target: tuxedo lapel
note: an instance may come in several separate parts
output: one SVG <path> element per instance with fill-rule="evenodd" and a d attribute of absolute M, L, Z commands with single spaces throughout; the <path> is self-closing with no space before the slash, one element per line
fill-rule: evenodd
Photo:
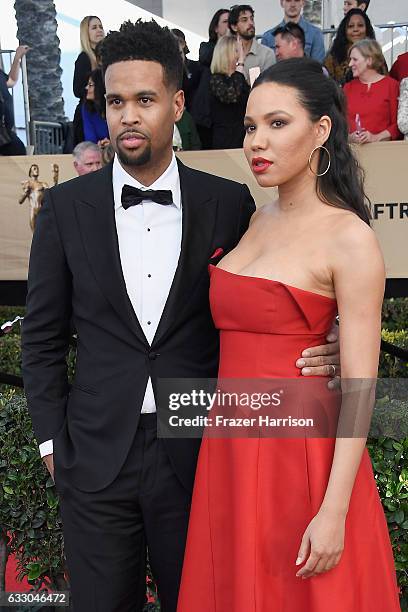
<path fill-rule="evenodd" d="M 89 182 L 86 189 L 75 202 L 77 217 L 83 243 L 88 259 L 96 280 L 102 292 L 109 301 L 120 317 L 141 342 L 148 343 L 135 313 L 128 295 L 121 265 L 117 232 L 116 228 L 112 179 L 112 163 L 93 175 L 94 180 Z"/>
<path fill-rule="evenodd" d="M 218 200 L 209 193 L 203 176 L 182 164 L 178 159 L 182 206 L 182 236 L 180 257 L 173 281 L 152 345 L 153 346 L 165 337 L 191 298 L 196 283 L 207 267 L 215 225 Z"/>

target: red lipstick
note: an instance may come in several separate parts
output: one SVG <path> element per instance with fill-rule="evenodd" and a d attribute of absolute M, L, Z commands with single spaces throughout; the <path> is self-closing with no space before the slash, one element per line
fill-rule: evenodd
<path fill-rule="evenodd" d="M 253 172 L 258 174 L 267 171 L 272 164 L 274 162 L 272 162 L 261 157 L 255 157 L 257 158 L 253 158 L 251 163 Z"/>

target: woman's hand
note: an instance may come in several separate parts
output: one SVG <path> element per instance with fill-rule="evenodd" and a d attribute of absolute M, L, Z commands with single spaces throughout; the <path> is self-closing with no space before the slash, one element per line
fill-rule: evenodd
<path fill-rule="evenodd" d="M 104 139 L 99 140 L 97 144 L 98 144 L 99 147 L 103 149 L 104 148 L 110 145 L 110 140 L 108 138 L 104 138 Z"/>
<path fill-rule="evenodd" d="M 349 135 L 349 142 L 353 144 L 360 144 L 360 132 L 356 131 L 350 134 Z"/>
<path fill-rule="evenodd" d="M 15 54 L 19 60 L 20 59 L 28 52 L 32 49 L 27 45 L 21 45 L 17 47 Z"/>
<path fill-rule="evenodd" d="M 367 130 L 364 129 L 359 132 L 359 143 L 362 144 L 370 143 L 378 141 L 377 140 L 377 135 L 373 134 Z"/>
<path fill-rule="evenodd" d="M 321 508 L 318 513 L 309 524 L 303 536 L 296 563 L 296 565 L 300 565 L 306 561 L 305 565 L 297 572 L 296 576 L 304 579 L 309 578 L 330 570 L 336 566 L 339 562 L 344 548 L 345 522 L 346 515 L 340 512 L 339 513 L 326 510 Z"/>
<path fill-rule="evenodd" d="M 243 63 L 244 63 L 246 56 L 243 46 L 243 42 L 242 38 L 238 35 L 237 36 L 238 56 L 238 62 Z"/>

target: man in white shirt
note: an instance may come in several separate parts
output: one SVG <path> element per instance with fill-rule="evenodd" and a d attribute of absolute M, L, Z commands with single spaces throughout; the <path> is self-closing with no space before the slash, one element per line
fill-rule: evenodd
<path fill-rule="evenodd" d="M 157 437 L 157 413 L 164 422 L 170 414 L 169 405 L 158 392 L 160 379 L 216 378 L 218 363 L 218 334 L 212 322 L 209 304 L 208 263 L 215 263 L 236 245 L 247 228 L 255 207 L 247 186 L 190 169 L 175 159 L 172 147 L 174 124 L 182 115 L 185 100 L 181 88 L 182 65 L 177 43 L 170 31 L 152 22 L 123 23 L 119 32 L 109 32 L 100 51 L 106 86 L 107 114 L 111 142 L 116 154 L 113 164 L 49 190 L 38 218 L 31 251 L 26 315 L 23 327 L 23 374 L 30 413 L 41 453 L 59 492 L 65 546 L 74 612 L 141 612 L 146 598 L 146 552 L 157 584 L 162 612 L 176 612 L 199 438 Z M 66 359 L 72 322 L 78 335 L 75 380 L 68 387 Z M 337 344 L 332 344 L 332 357 L 320 355 L 321 367 L 312 368 L 312 373 L 326 374 L 336 362 Z M 305 366 L 316 366 L 313 348 Z"/>

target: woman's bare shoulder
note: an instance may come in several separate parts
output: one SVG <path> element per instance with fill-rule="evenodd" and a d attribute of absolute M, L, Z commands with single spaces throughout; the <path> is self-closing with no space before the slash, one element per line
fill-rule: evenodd
<path fill-rule="evenodd" d="M 330 251 L 332 255 L 332 260 L 337 262 L 336 267 L 350 266 L 367 267 L 375 268 L 382 273 L 384 265 L 383 257 L 380 245 L 377 237 L 373 229 L 364 221 L 353 212 L 339 210 L 336 216 L 336 223 L 332 224 L 330 232 Z"/>
<path fill-rule="evenodd" d="M 336 222 L 332 224 L 332 229 L 330 238 L 340 247 L 358 245 L 379 244 L 374 231 L 363 219 L 361 219 L 356 213 L 347 210 L 337 209 L 335 213 Z"/>

